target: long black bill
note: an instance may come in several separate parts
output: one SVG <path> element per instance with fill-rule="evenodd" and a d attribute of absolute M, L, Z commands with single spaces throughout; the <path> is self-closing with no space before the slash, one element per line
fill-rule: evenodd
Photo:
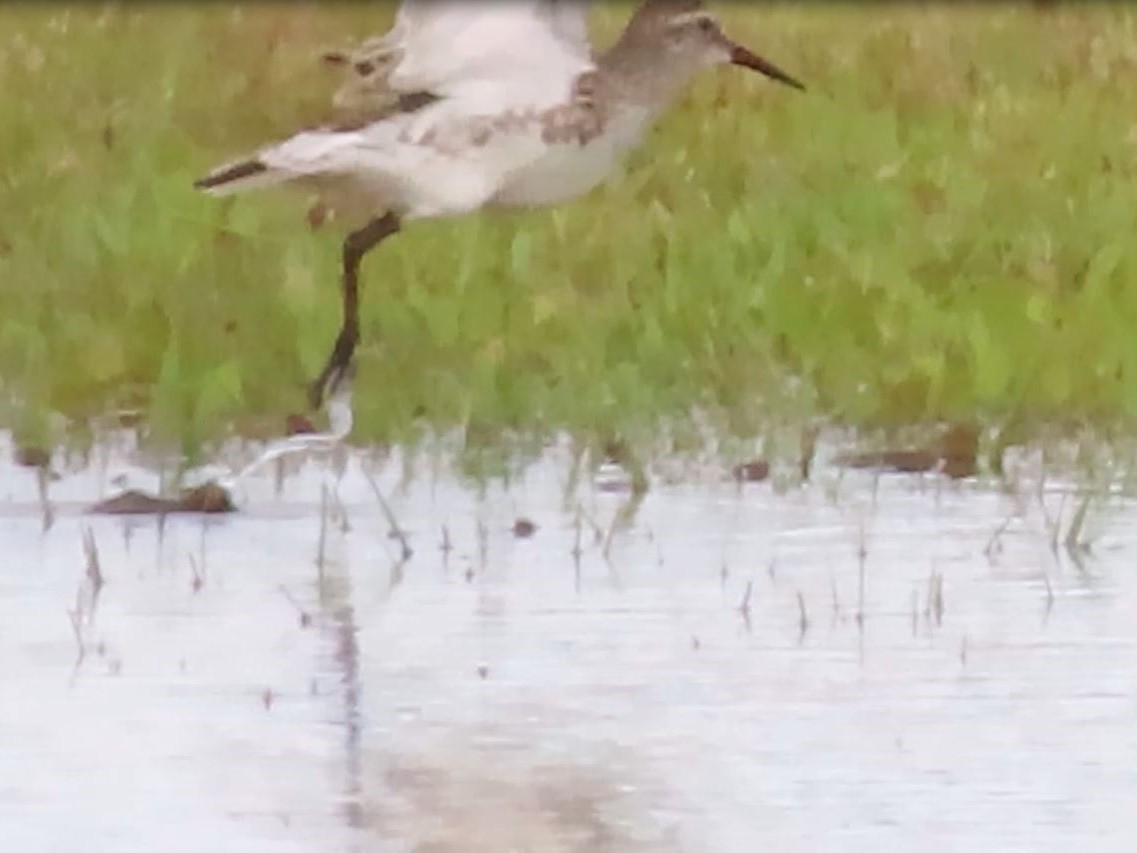
<path fill-rule="evenodd" d="M 736 44 L 731 47 L 731 63 L 757 71 L 774 80 L 803 91 L 805 87 L 802 83 L 765 59 L 742 46 Z"/>

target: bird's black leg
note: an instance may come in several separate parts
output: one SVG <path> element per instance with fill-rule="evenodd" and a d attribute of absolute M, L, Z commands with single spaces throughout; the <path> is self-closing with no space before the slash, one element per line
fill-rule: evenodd
<path fill-rule="evenodd" d="M 398 232 L 401 226 L 400 218 L 392 213 L 387 213 L 348 235 L 343 244 L 342 269 L 342 292 L 343 316 L 342 325 L 331 353 L 321 373 L 309 388 L 309 401 L 312 408 L 319 409 L 326 394 L 334 389 L 350 366 L 359 335 L 358 298 L 358 277 L 360 265 L 365 254 L 388 237 Z"/>

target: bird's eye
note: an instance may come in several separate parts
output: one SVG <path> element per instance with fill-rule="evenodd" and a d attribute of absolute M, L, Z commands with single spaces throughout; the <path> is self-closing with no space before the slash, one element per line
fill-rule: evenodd
<path fill-rule="evenodd" d="M 706 34 L 711 34 L 717 29 L 714 21 L 708 18 L 700 18 L 698 24 L 698 26 L 701 31 Z"/>

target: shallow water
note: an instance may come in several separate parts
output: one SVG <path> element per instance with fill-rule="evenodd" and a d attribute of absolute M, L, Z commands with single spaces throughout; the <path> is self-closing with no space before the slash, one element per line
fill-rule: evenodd
<path fill-rule="evenodd" d="M 124 484 L 154 489 L 156 478 L 113 442 L 90 465 L 67 471 L 49 487 L 55 518 L 45 531 L 34 473 L 0 462 L 0 849 L 25 851 L 697 851 L 922 849 L 1127 850 L 1137 786 L 1137 570 L 1137 508 L 1119 498 L 1093 512 L 1094 551 L 1081 568 L 1050 548 L 1048 522 L 1033 494 L 1006 494 L 982 483 L 822 472 L 817 484 L 780 493 L 769 484 L 738 485 L 711 472 L 683 485 L 659 481 L 633 514 L 627 493 L 585 485 L 570 490 L 567 457 L 554 450 L 509 486 L 477 490 L 425 465 L 404 483 L 402 460 L 351 456 L 344 464 L 293 459 L 246 482 L 236 516 L 127 519 L 83 515 L 82 508 Z M 415 553 L 406 564 L 363 471 L 370 470 Z M 86 576 L 82 531 L 91 529 L 105 583 L 96 596 Z M 348 529 L 323 507 L 322 490 L 336 488 Z M 510 529 L 519 516 L 537 523 L 532 538 L 516 539 Z M 1064 499 L 1057 488 L 1043 495 L 1052 517 Z"/>

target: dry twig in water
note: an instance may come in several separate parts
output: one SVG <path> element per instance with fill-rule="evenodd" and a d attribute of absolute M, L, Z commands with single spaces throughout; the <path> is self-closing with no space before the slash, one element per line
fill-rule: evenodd
<path fill-rule="evenodd" d="M 753 588 L 753 580 L 748 580 L 742 599 L 738 607 L 738 611 L 742 618 L 747 631 L 751 631 L 751 604 Z"/>
<path fill-rule="evenodd" d="M 85 527 L 83 531 L 83 544 L 86 560 L 86 577 L 90 584 L 93 594 L 97 596 L 105 582 L 101 567 L 97 545 L 91 527 Z"/>
<path fill-rule="evenodd" d="M 413 550 L 410 546 L 407 536 L 398 523 L 389 505 L 369 471 L 363 470 L 364 475 L 377 500 L 390 529 L 390 534 L 400 543 L 402 550 L 401 559 L 397 562 L 401 565 L 409 561 L 413 555 Z"/>

